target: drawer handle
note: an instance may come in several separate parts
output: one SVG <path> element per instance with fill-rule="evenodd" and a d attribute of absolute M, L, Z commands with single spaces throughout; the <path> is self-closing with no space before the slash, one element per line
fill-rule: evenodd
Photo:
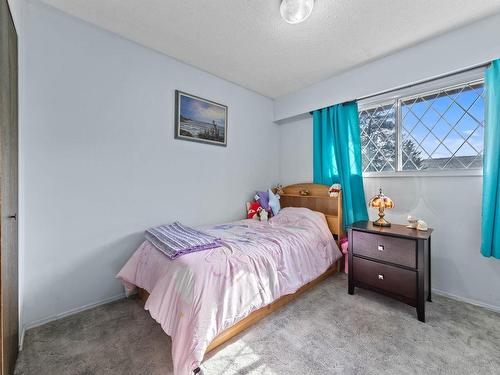
<path fill-rule="evenodd" d="M 378 245 L 378 251 L 384 251 L 384 246 L 382 245 Z"/>
<path fill-rule="evenodd" d="M 378 276 L 379 281 L 380 280 L 384 280 L 384 275 L 380 274 Z"/>

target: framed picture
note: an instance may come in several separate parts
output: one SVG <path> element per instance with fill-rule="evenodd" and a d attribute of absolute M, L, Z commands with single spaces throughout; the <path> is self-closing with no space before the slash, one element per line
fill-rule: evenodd
<path fill-rule="evenodd" d="M 175 95 L 175 138 L 191 141 L 206 143 L 223 146 L 227 146 L 227 119 L 228 107 L 224 105 L 183 92 L 176 90 Z"/>

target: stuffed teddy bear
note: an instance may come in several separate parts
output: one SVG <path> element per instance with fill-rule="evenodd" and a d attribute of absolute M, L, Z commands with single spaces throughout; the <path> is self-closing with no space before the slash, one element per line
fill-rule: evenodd
<path fill-rule="evenodd" d="M 259 212 L 260 221 L 268 221 L 269 215 L 268 211 L 265 211 L 267 210 L 261 208 Z"/>

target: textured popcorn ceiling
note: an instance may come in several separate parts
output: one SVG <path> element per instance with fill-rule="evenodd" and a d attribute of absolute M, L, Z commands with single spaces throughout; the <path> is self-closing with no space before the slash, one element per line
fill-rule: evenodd
<path fill-rule="evenodd" d="M 273 98 L 290 93 L 325 79 L 340 72 L 487 16 L 500 12 L 500 0 L 317 0 L 313 14 L 303 24 L 289 25 L 281 19 L 279 13 L 280 0 L 36 0 L 47 3 L 68 13 L 148 47 L 159 51 L 218 76 Z M 467 51 L 467 46 L 456 46 Z"/>

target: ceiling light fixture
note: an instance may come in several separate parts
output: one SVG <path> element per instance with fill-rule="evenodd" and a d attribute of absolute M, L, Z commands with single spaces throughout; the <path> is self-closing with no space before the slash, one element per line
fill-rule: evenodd
<path fill-rule="evenodd" d="M 287 22 L 291 24 L 296 24 L 305 21 L 309 17 L 312 12 L 314 5 L 314 0 L 282 0 L 280 7 L 280 12 L 283 19 Z"/>

